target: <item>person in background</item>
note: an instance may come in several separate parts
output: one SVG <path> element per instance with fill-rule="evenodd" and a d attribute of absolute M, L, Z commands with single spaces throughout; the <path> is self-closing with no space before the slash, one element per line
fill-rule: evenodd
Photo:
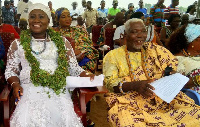
<path fill-rule="evenodd" d="M 196 9 L 195 5 L 192 5 L 188 6 L 186 13 L 187 15 L 188 13 L 189 19 L 190 24 L 191 23 L 195 20 L 196 16 Z"/>
<path fill-rule="evenodd" d="M 106 18 L 108 14 L 108 9 L 105 8 L 105 2 L 106 1 L 102 0 L 100 4 L 102 6 L 97 10 L 98 12 L 98 17 Z"/>
<path fill-rule="evenodd" d="M 104 29 L 109 28 L 116 28 L 124 24 L 125 20 L 125 18 L 122 12 L 118 12 L 115 17 L 114 20 L 104 25 L 106 26 L 103 27 Z"/>
<path fill-rule="evenodd" d="M 144 8 L 143 0 L 139 0 L 138 6 L 139 4 L 139 9 L 138 9 L 134 12 L 142 12 L 145 16 L 146 19 L 147 15 L 147 10 L 148 9 Z"/>
<path fill-rule="evenodd" d="M 15 17 L 14 15 L 15 21 L 15 26 L 18 26 L 17 11 L 17 7 L 14 6 L 14 0 L 10 0 L 10 4 L 11 6 L 14 10 L 14 13 Z"/>
<path fill-rule="evenodd" d="M 98 17 L 97 21 L 97 25 L 105 25 L 107 22 L 107 18 Z"/>
<path fill-rule="evenodd" d="M 48 3 L 48 7 L 49 7 L 51 12 L 51 16 L 52 18 L 50 20 L 50 26 L 52 27 L 56 27 L 57 26 L 55 14 L 55 11 L 52 7 L 52 2 L 50 0 Z"/>
<path fill-rule="evenodd" d="M 85 28 L 87 27 L 83 24 L 85 23 L 82 17 L 83 16 L 78 16 L 77 19 L 77 26 L 83 27 Z"/>
<path fill-rule="evenodd" d="M 71 21 L 72 21 L 69 10 L 66 8 L 60 8 L 56 10 L 56 12 L 57 22 L 59 23 L 59 27 L 55 29 L 55 30 L 59 32 L 62 36 L 70 38 L 75 40 L 75 54 L 77 58 L 79 65 L 80 66 L 88 72 L 93 73 L 95 72 L 96 66 L 96 62 L 98 58 L 99 55 L 97 50 L 93 47 L 93 43 L 91 39 L 89 37 L 88 33 L 83 30 L 83 29 L 71 26 Z"/>
<path fill-rule="evenodd" d="M 163 26 L 163 28 L 161 30 L 160 35 L 160 39 L 163 44 L 163 45 L 167 47 L 169 42 L 169 39 L 172 33 L 176 30 L 177 30 L 178 26 L 179 28 L 181 24 L 180 25 L 181 21 L 181 18 L 179 14 L 171 14 L 168 21 L 169 26 Z"/>
<path fill-rule="evenodd" d="M 105 37 L 105 29 L 108 28 L 116 28 L 124 24 L 125 20 L 124 14 L 120 12 L 118 13 L 117 13 L 113 21 L 110 22 L 104 25 L 101 30 L 100 36 L 97 42 L 97 43 L 100 47 L 104 45 Z"/>
<path fill-rule="evenodd" d="M 134 4 L 133 3 L 129 3 L 128 6 L 128 10 L 125 14 L 125 20 L 129 19 L 130 17 L 134 12 Z"/>
<path fill-rule="evenodd" d="M 188 14 L 183 14 L 181 17 L 181 25 L 184 25 L 189 23 L 189 18 Z"/>
<path fill-rule="evenodd" d="M 91 32 L 92 26 L 97 24 L 98 13 L 96 9 L 92 8 L 92 2 L 91 1 L 87 1 L 87 9 L 82 16 L 85 21 L 88 33 L 90 34 Z"/>
<path fill-rule="evenodd" d="M 179 62 L 177 69 L 177 73 L 178 72 L 190 78 L 189 82 L 185 85 L 185 88 L 193 89 L 194 90 L 198 93 L 200 94 L 200 31 L 200 27 L 199 25 L 191 24 L 187 24 L 189 25 L 184 25 L 171 35 L 168 47 L 171 52 L 176 56 Z"/>
<path fill-rule="evenodd" d="M 78 8 L 77 10 L 78 3 L 76 2 L 74 2 L 71 4 L 73 9 L 70 10 L 70 16 L 72 17 L 72 21 L 71 25 L 74 26 L 78 25 L 77 24 L 77 18 L 80 14 Z"/>
<path fill-rule="evenodd" d="M 126 11 L 127 12 L 124 7 L 123 9 L 122 7 L 121 11 L 124 15 L 125 15 Z"/>
<path fill-rule="evenodd" d="M 171 2 L 171 6 L 170 4 L 164 11 L 164 17 L 166 21 L 166 25 L 170 25 L 168 23 L 168 20 L 171 14 L 179 14 L 179 10 L 178 6 L 179 4 L 179 0 L 171 0 L 172 4 Z"/>
<path fill-rule="evenodd" d="M 48 2 L 48 6 L 50 9 L 51 13 L 55 14 L 55 11 L 52 6 L 52 2 L 50 1 Z"/>
<path fill-rule="evenodd" d="M 172 67 L 175 72 L 177 69 L 178 61 L 176 57 L 168 50 L 161 46 L 155 45 L 151 42 L 145 43 L 147 32 L 143 20 L 139 19 L 129 19 L 125 24 L 126 39 L 127 43 L 123 46 L 119 48 L 112 50 L 106 54 L 103 60 L 103 73 L 105 76 L 104 80 L 104 84 L 110 92 L 105 95 L 106 102 L 108 103 L 108 120 L 112 127 L 143 127 L 147 126 L 151 127 L 155 126 L 178 127 L 188 126 L 193 127 L 200 124 L 199 113 L 200 115 L 200 106 L 196 105 L 194 101 L 189 97 L 182 92 L 179 92 L 175 98 L 169 103 L 166 103 L 152 91 L 156 89 L 150 84 L 154 81 L 163 77 L 163 73 L 167 66 Z"/>
<path fill-rule="evenodd" d="M 161 27 L 165 25 L 164 12 L 164 11 L 166 7 L 163 3 L 164 3 L 165 0 L 158 0 L 158 2 L 150 8 L 150 19 L 151 23 L 157 27 Z"/>
<path fill-rule="evenodd" d="M 81 29 L 82 30 L 86 33 L 88 33 L 85 25 L 85 21 L 83 20 L 82 16 L 78 16 L 77 19 L 77 23 L 76 27 Z"/>
<path fill-rule="evenodd" d="M 111 21 L 113 20 L 118 12 L 121 12 L 121 10 L 117 8 L 118 4 L 118 1 L 117 0 L 113 0 L 113 5 L 112 3 L 113 7 L 108 10 L 108 20 Z"/>
<path fill-rule="evenodd" d="M 28 23 L 27 23 L 26 19 L 23 19 L 23 18 L 19 20 L 19 25 L 20 31 L 27 30 Z"/>
<path fill-rule="evenodd" d="M 15 9 L 10 5 L 10 1 L 6 0 L 4 2 L 4 6 L 2 8 L 2 17 L 3 23 L 8 24 L 15 26 Z"/>
<path fill-rule="evenodd" d="M 86 0 L 82 0 L 82 6 L 79 10 L 79 14 L 82 15 L 83 15 L 83 14 L 86 10 L 87 9 L 87 5 Z"/>
<path fill-rule="evenodd" d="M 28 0 L 20 0 L 17 5 L 17 17 L 18 19 L 25 18 L 28 22 L 28 12 L 29 6 L 33 5 L 32 4 L 32 2 Z"/>

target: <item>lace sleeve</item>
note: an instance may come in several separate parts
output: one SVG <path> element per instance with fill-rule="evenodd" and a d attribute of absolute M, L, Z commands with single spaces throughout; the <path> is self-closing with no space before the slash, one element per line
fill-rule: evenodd
<path fill-rule="evenodd" d="M 66 53 L 67 57 L 67 58 L 69 61 L 68 60 L 69 65 L 68 70 L 70 75 L 73 76 L 78 76 L 85 70 L 83 69 L 79 66 L 74 52 L 70 43 L 67 39 L 64 38 L 65 42 L 65 44 L 67 51 L 67 55 Z"/>
<path fill-rule="evenodd" d="M 5 76 L 6 80 L 11 77 L 14 76 L 15 76 L 19 77 L 20 69 L 20 60 L 19 56 L 18 51 L 19 42 L 16 40 L 14 40 L 11 44 L 7 54 L 7 63 L 5 72 Z"/>

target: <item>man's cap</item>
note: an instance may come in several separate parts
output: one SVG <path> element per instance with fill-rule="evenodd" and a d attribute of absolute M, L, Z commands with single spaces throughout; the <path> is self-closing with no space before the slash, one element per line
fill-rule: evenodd
<path fill-rule="evenodd" d="M 78 5 L 78 3 L 76 2 L 72 2 L 72 5 Z"/>
<path fill-rule="evenodd" d="M 117 0 L 113 0 L 113 4 L 118 4 L 118 1 Z"/>
<path fill-rule="evenodd" d="M 4 4 L 5 6 L 10 4 L 10 1 L 6 0 L 4 2 Z"/>
<path fill-rule="evenodd" d="M 130 7 L 134 7 L 134 4 L 133 3 L 129 3 L 128 6 L 128 10 Z"/>
<path fill-rule="evenodd" d="M 105 3 L 105 0 L 102 0 L 101 3 Z"/>

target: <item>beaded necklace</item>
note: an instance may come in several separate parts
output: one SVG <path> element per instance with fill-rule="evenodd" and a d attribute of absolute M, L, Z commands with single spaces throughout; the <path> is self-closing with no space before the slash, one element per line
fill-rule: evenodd
<path fill-rule="evenodd" d="M 200 61 L 200 58 L 197 57 L 199 57 L 200 57 L 200 56 L 200 55 L 192 56 L 191 56 L 189 52 L 188 52 L 184 49 L 180 51 L 182 52 L 182 54 L 187 57 L 189 57 L 194 60 L 196 61 Z M 194 58 L 196 57 L 198 58 L 197 59 Z"/>
<path fill-rule="evenodd" d="M 125 46 L 125 53 L 127 62 L 129 69 L 129 74 L 131 78 L 131 81 L 135 81 L 136 80 L 136 76 L 134 72 L 133 67 L 130 61 L 130 55 L 127 49 L 127 46 Z M 142 66 L 145 67 L 147 66 L 145 57 L 143 49 L 141 52 L 141 56 L 142 60 L 141 59 L 142 63 Z M 147 69 L 146 71 L 144 70 L 146 76 L 148 76 L 148 73 L 146 73 L 150 70 Z"/>
<path fill-rule="evenodd" d="M 38 55 L 44 52 L 46 48 L 46 46 L 47 36 L 45 39 L 44 43 L 43 50 L 42 50 L 38 52 L 33 50 L 32 48 L 32 44 L 33 38 L 31 37 L 30 47 L 33 53 L 37 55 Z"/>

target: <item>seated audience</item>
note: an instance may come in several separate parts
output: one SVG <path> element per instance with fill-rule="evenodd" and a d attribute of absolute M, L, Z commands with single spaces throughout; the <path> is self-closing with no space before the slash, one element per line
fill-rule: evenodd
<path fill-rule="evenodd" d="M 183 26 L 174 33 L 171 35 L 169 43 L 169 49 L 177 58 L 179 62 L 177 72 L 181 73 L 189 77 L 190 79 L 190 80 L 185 87 L 188 88 L 190 88 L 200 93 L 200 31 L 200 27 L 199 25 L 189 24 L 184 26 Z"/>
<path fill-rule="evenodd" d="M 105 29 L 108 28 L 116 28 L 124 24 L 125 19 L 123 18 L 125 18 L 123 14 L 124 13 L 118 12 L 120 13 L 117 13 L 113 21 L 110 22 L 106 24 L 102 27 L 100 36 L 97 42 L 97 43 L 99 46 L 103 46 L 104 45 L 105 35 Z"/>
<path fill-rule="evenodd" d="M 194 101 L 182 92 L 179 92 L 177 96 L 169 103 L 166 102 L 157 96 L 155 94 L 152 90 L 155 88 L 149 84 L 155 80 L 164 77 L 162 73 L 167 66 L 172 67 L 175 72 L 177 68 L 178 60 L 168 50 L 161 46 L 150 43 L 145 43 L 147 32 L 144 24 L 141 19 L 130 19 L 125 23 L 126 41 L 127 41 L 126 45 L 119 48 L 113 50 L 106 54 L 103 61 L 103 73 L 105 76 L 104 83 L 106 87 L 110 90 L 110 93 L 106 94 L 106 100 L 109 106 L 108 119 L 112 127 L 119 127 L 132 126 L 136 127 L 153 126 L 163 126 L 170 127 L 168 126 L 178 127 L 184 125 L 193 126 L 200 125 L 200 121 L 199 117 L 200 111 L 200 107 L 194 103 Z"/>
<path fill-rule="evenodd" d="M 178 14 L 171 14 L 168 20 L 168 22 L 169 26 L 164 26 L 161 30 L 160 35 L 160 39 L 163 44 L 163 45 L 167 46 L 169 41 L 170 35 L 179 27 L 181 22 L 180 15 Z"/>
<path fill-rule="evenodd" d="M 88 35 L 85 31 L 81 29 L 76 27 L 70 26 L 72 21 L 69 10 L 66 8 L 60 8 L 56 10 L 56 12 L 57 22 L 59 23 L 59 27 L 55 29 L 64 37 L 69 37 L 75 40 L 75 53 L 80 66 L 84 69 L 89 72 L 94 72 L 96 68 L 96 61 L 98 57 L 98 52 L 93 46 L 93 44 Z"/>

